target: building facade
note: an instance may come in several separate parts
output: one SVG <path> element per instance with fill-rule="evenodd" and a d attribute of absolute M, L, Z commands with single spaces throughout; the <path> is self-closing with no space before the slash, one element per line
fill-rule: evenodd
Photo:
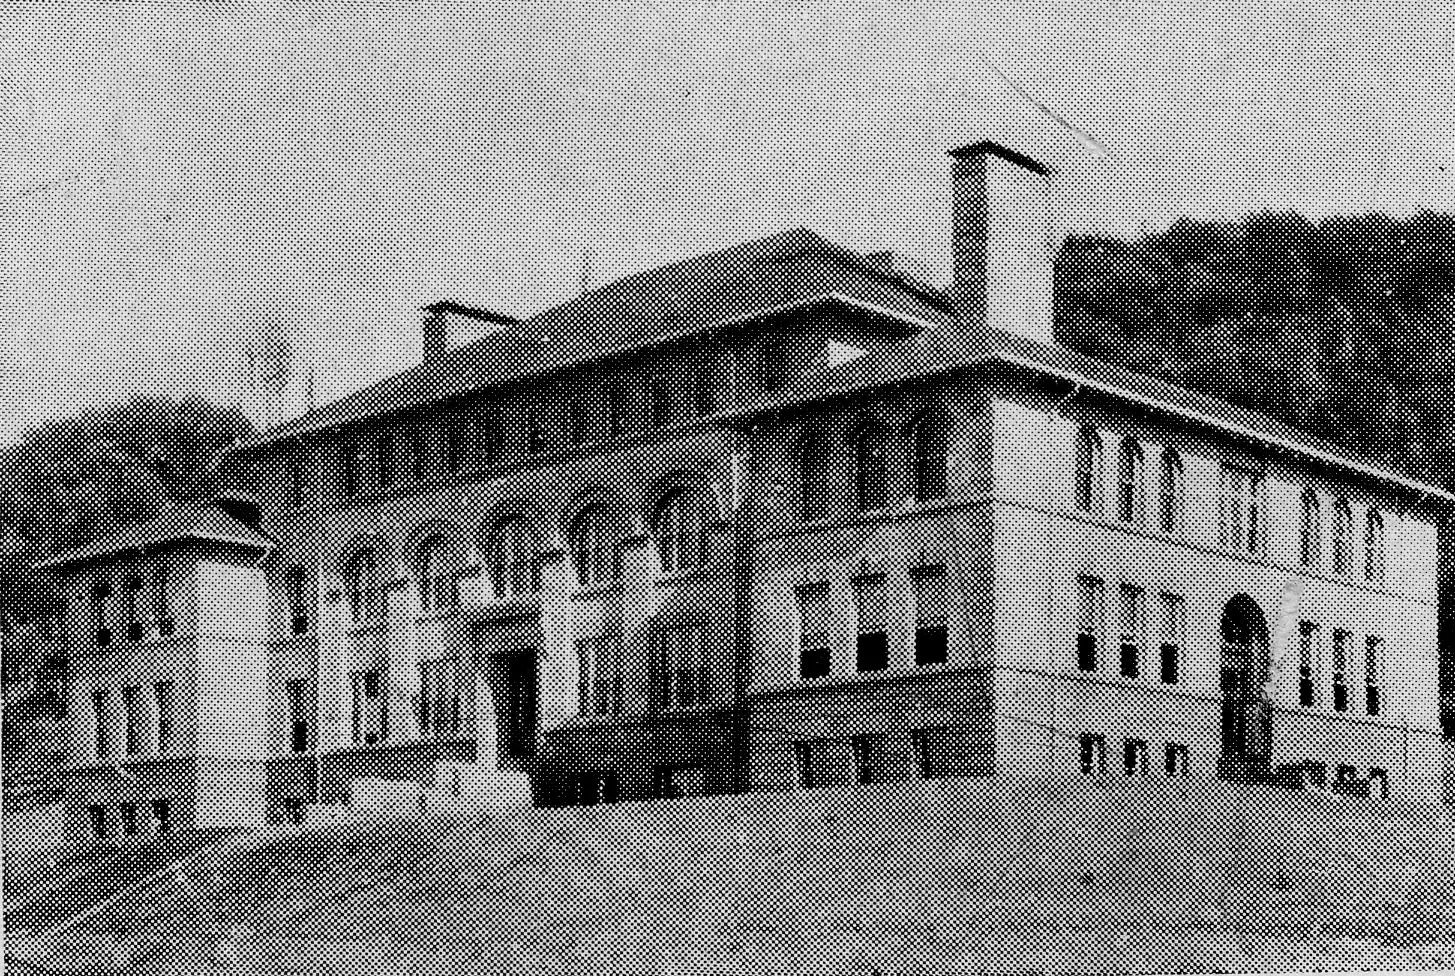
<path fill-rule="evenodd" d="M 938 290 L 904 271 L 892 253 L 856 254 L 801 229 L 626 278 L 523 321 L 444 302 L 426 309 L 420 365 L 234 448 L 220 462 L 230 482 L 260 503 L 250 565 L 260 608 L 248 618 L 245 693 L 256 707 L 266 817 L 345 799 L 365 779 L 431 785 L 441 765 L 476 764 L 528 779 L 535 803 L 566 803 L 928 776 L 1061 774 L 1319 779 L 1352 793 L 1440 797 L 1434 523 L 1452 496 L 1361 461 L 1271 419 L 1077 355 L 1053 341 L 1045 168 L 1006 148 L 983 142 L 952 153 L 954 285 Z M 110 555 L 57 561 L 82 596 L 129 570 Z M 197 585 L 223 584 L 215 549 L 198 546 Z M 91 734 L 80 730 L 75 755 L 80 779 Z M 218 665 L 198 653 L 198 674 Z"/>

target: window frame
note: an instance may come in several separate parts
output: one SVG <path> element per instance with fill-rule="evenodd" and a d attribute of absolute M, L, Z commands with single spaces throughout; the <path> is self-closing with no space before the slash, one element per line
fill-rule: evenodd
<path fill-rule="evenodd" d="M 1133 681 L 1142 681 L 1145 670 L 1143 659 L 1146 642 L 1145 590 L 1134 584 L 1124 582 L 1119 585 L 1118 595 L 1119 651 L 1119 677 Z"/>
<path fill-rule="evenodd" d="M 855 504 L 858 515 L 867 515 L 885 511 L 890 505 L 888 444 L 883 425 L 870 419 L 859 426 L 851 442 L 851 458 Z"/>
<path fill-rule="evenodd" d="M 803 681 L 826 677 L 832 672 L 832 645 L 831 636 L 833 620 L 829 585 L 825 581 L 797 587 L 795 591 L 799 627 L 798 668 L 799 681 Z M 816 629 L 810 629 L 811 622 Z"/>
<path fill-rule="evenodd" d="M 1092 517 L 1099 517 L 1104 514 L 1105 476 L 1104 444 L 1100 436 L 1090 425 L 1081 425 L 1077 431 L 1074 455 L 1073 505 L 1076 510 Z"/>
<path fill-rule="evenodd" d="M 830 494 L 828 453 L 824 450 L 823 437 L 817 430 L 809 430 L 800 437 L 796 446 L 795 457 L 798 486 L 798 511 L 800 522 L 811 523 L 826 519 L 829 511 L 828 501 Z"/>
<path fill-rule="evenodd" d="M 1079 673 L 1095 673 L 1100 669 L 1102 648 L 1106 631 L 1106 611 L 1105 582 L 1098 577 L 1083 574 L 1077 577 L 1076 655 L 1077 669 Z"/>
<path fill-rule="evenodd" d="M 420 614 L 425 616 L 446 613 L 459 606 L 459 569 L 456 549 L 443 534 L 432 534 L 424 539 L 417 547 L 414 566 L 416 587 Z"/>
<path fill-rule="evenodd" d="M 856 638 L 855 655 L 856 673 L 863 674 L 881 673 L 889 670 L 889 638 L 890 612 L 887 580 L 883 572 L 857 576 L 852 581 L 856 613 Z"/>
<path fill-rule="evenodd" d="M 1158 528 L 1164 535 L 1181 536 L 1185 530 L 1185 469 L 1180 453 L 1172 448 L 1165 448 L 1162 453 L 1159 470 L 1159 499 Z"/>
<path fill-rule="evenodd" d="M 1137 526 L 1145 526 L 1146 514 L 1145 453 L 1135 438 L 1129 436 L 1123 438 L 1118 450 L 1117 519 L 1122 523 Z"/>
<path fill-rule="evenodd" d="M 581 508 L 572 521 L 568 535 L 578 588 L 583 589 L 607 585 L 620 577 L 618 551 L 621 541 L 616 538 L 610 512 L 604 503 L 592 503 Z"/>
<path fill-rule="evenodd" d="M 1348 578 L 1353 576 L 1353 510 L 1347 499 L 1339 497 L 1333 505 L 1334 521 L 1331 543 L 1331 574 L 1337 577 Z"/>
<path fill-rule="evenodd" d="M 1365 527 L 1365 544 L 1364 577 L 1365 581 L 1377 585 L 1384 585 L 1387 574 L 1387 527 L 1382 514 L 1372 506 L 1366 510 Z"/>
<path fill-rule="evenodd" d="M 947 568 L 943 563 L 914 566 L 909 573 L 915 612 L 914 655 L 915 667 L 921 667 L 948 663 L 950 590 Z M 927 586 L 932 581 L 938 581 L 938 592 L 927 592 Z"/>
<path fill-rule="evenodd" d="M 1311 487 L 1302 492 L 1300 503 L 1299 544 L 1299 559 L 1301 567 L 1317 571 L 1322 567 L 1322 505 L 1319 496 Z"/>
<path fill-rule="evenodd" d="M 497 600 L 505 600 L 532 595 L 540 591 L 540 541 L 534 525 L 529 519 L 521 515 L 507 515 L 497 520 L 487 539 L 487 560 L 486 571 L 491 583 L 492 592 Z"/>
<path fill-rule="evenodd" d="M 918 506 L 944 501 L 948 495 L 948 423 L 942 409 L 934 408 L 922 412 L 911 429 L 911 449 L 914 501 Z"/>
<path fill-rule="evenodd" d="M 705 494 L 700 488 L 683 486 L 674 488 L 665 493 L 654 508 L 652 530 L 660 561 L 662 574 L 668 575 L 688 571 L 706 566 L 709 561 L 708 540 L 712 514 Z"/>
<path fill-rule="evenodd" d="M 1186 640 L 1186 598 L 1182 595 L 1163 592 L 1159 600 L 1162 610 L 1162 622 L 1158 674 L 1160 684 L 1177 685 L 1181 683 L 1182 674 L 1181 663 Z"/>

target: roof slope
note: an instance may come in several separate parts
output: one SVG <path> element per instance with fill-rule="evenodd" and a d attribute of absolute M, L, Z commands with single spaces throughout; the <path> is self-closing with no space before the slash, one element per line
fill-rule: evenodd
<path fill-rule="evenodd" d="M 174 506 L 151 520 L 126 526 L 90 545 L 66 552 L 36 564 L 36 568 L 54 568 L 133 551 L 140 551 L 168 543 L 186 540 L 222 542 L 261 551 L 273 549 L 273 540 L 210 503 L 182 503 Z"/>
<path fill-rule="evenodd" d="M 716 327 L 750 321 L 778 309 L 830 295 L 840 295 L 916 319 L 949 320 L 950 304 L 939 291 L 886 270 L 802 227 L 618 279 L 473 343 L 448 352 L 436 363 L 420 364 L 266 432 L 238 446 L 245 448 L 418 406 L 492 386 L 525 379 L 574 364 L 628 352 Z"/>

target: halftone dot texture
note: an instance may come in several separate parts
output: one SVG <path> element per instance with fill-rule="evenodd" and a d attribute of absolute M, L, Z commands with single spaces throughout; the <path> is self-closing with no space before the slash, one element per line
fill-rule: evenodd
<path fill-rule="evenodd" d="M 856 56 L 748 84 L 698 75 L 614 74 L 591 44 L 562 41 L 556 16 L 494 24 L 504 86 L 481 98 L 475 67 L 444 84 L 447 105 L 338 98 L 336 82 L 448 59 L 450 22 L 430 13 L 395 51 L 346 15 L 326 58 L 284 44 L 294 86 L 276 99 L 208 71 L 227 112 L 175 113 L 166 77 L 153 115 L 178 127 L 132 150 L 163 170 L 137 204 L 126 157 L 25 186 L 12 203 L 36 209 L 37 245 L 20 249 L 32 291 L 67 274 L 66 230 L 95 194 L 115 195 L 103 239 L 138 238 L 115 278 L 119 307 L 150 307 L 188 350 L 182 387 L 239 398 L 263 423 L 219 460 L 216 485 L 243 495 L 188 502 L 63 552 L 73 768 L 57 775 L 72 835 L 104 832 L 103 844 L 7 870 L 7 927 L 17 970 L 812 973 L 1437 969 L 1455 966 L 1455 874 L 1448 746 L 1439 739 L 1432 492 L 1395 469 L 1440 481 L 1438 446 L 1346 436 L 1343 408 L 1250 384 L 1268 358 L 1296 373 L 1397 374 L 1397 343 L 1368 358 L 1299 330 L 1304 303 L 1338 319 L 1386 299 L 1391 332 L 1429 343 L 1414 309 L 1431 287 L 1448 299 L 1451 223 L 1441 215 L 1166 225 L 1176 213 L 1254 209 L 1286 178 L 1263 164 L 1212 203 L 1131 152 L 1090 161 L 1075 136 L 1018 95 L 980 92 L 958 75 L 918 82 L 873 47 L 888 38 L 807 15 L 790 34 L 795 58 L 834 35 Z M 944 152 L 985 136 L 1049 159 L 1058 172 L 1032 235 L 989 193 L 990 250 L 1109 227 L 1144 231 L 1137 243 L 1074 235 L 1058 253 L 1057 341 L 987 329 L 941 271 L 975 217 L 951 188 Z M 1443 198 L 1419 130 L 1383 169 L 1420 185 L 1401 197 L 1353 163 L 1308 167 L 1293 188 L 1359 175 L 1363 198 L 1410 210 Z M 620 39 L 644 61 L 685 59 L 660 11 L 625 16 Z M 245 29 L 230 66 L 269 78 L 279 53 Z M 916 52 L 990 64 L 931 16 L 939 42 Z M 558 85 L 516 51 L 538 35 L 557 48 Z M 1114 215 L 1094 189 L 1103 175 L 1147 193 Z M 169 352 L 137 348 L 127 383 L 167 374 Z M 309 129 L 309 99 L 349 109 L 327 132 Z M 1347 275 L 1330 255 L 1353 240 L 1376 257 Z M 195 826 L 228 817 L 270 821 L 248 835 Z M 833 243 L 898 237 L 909 256 Z M 1361 103 L 1345 121 L 1362 132 L 1388 113 Z M 865 95 L 855 63 L 893 78 Z M 1306 209 L 1327 214 L 1343 204 L 1300 189 Z M 1437 429 L 1435 417 L 1409 416 L 1387 429 Z M 1350 397 L 1368 416 L 1390 417 L 1372 397 Z M 1301 102 L 1287 118 L 1328 121 Z M 640 251 L 699 254 L 667 263 Z"/>

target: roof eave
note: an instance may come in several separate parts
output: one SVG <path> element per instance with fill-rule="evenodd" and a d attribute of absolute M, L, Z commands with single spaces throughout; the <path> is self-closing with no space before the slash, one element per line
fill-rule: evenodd
<path fill-rule="evenodd" d="M 229 545 L 262 553 L 270 552 L 276 546 L 271 542 L 228 536 L 213 533 L 189 532 L 169 538 L 154 540 L 149 542 L 98 549 L 79 550 L 59 555 L 31 565 L 32 570 L 55 570 L 66 566 L 88 563 L 133 554 L 140 555 L 173 544 L 183 542 L 209 542 Z"/>

